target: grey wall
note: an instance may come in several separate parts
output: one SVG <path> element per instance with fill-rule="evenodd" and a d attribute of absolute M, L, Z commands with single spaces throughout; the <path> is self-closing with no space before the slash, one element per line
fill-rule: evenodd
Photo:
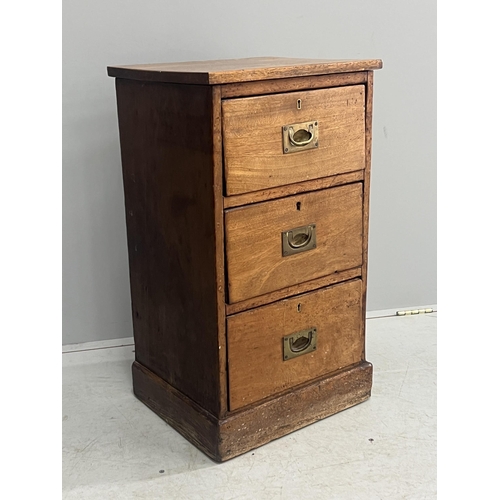
<path fill-rule="evenodd" d="M 63 9 L 63 344 L 132 336 L 124 209 L 114 88 L 114 81 L 106 75 L 106 65 L 231 58 L 273 55 L 293 57 L 331 58 L 383 58 L 384 69 L 375 73 L 375 86 L 368 309 L 374 310 L 436 303 L 436 6 L 434 0 L 315 0 L 307 3 L 302 0 L 205 1 L 201 0 L 89 0 L 83 1 L 65 0 Z"/>

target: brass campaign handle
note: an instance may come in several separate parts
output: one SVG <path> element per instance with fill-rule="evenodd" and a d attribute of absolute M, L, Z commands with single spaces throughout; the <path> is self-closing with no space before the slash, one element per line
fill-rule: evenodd
<path fill-rule="evenodd" d="M 288 243 L 291 248 L 296 249 L 304 247 L 309 243 L 312 237 L 314 231 L 312 226 L 305 226 L 306 232 L 296 232 L 294 235 L 294 231 L 287 231 L 287 239 Z"/>
<path fill-rule="evenodd" d="M 312 336 L 313 331 L 309 331 L 307 337 L 303 336 L 300 337 L 295 340 L 291 338 L 289 338 L 289 347 L 292 352 L 297 353 L 303 351 L 309 347 L 312 341 L 313 335 Z"/>
<path fill-rule="evenodd" d="M 310 224 L 308 225 L 299 227 L 282 232 L 282 256 L 284 257 L 306 251 L 311 250 L 316 248 L 316 224 Z"/>
<path fill-rule="evenodd" d="M 283 360 L 287 361 L 296 357 L 315 351 L 317 347 L 317 331 L 316 327 L 312 327 L 312 328 L 300 331 L 290 335 L 285 336 L 283 339 Z"/>
<path fill-rule="evenodd" d="M 317 120 L 312 121 L 290 124 L 282 126 L 283 152 L 284 154 L 288 154 L 296 152 L 302 152 L 311 149 L 319 148 L 319 124 Z"/>
<path fill-rule="evenodd" d="M 309 129 L 301 128 L 294 132 L 294 129 L 291 125 L 289 128 L 289 139 L 292 144 L 297 147 L 303 147 L 309 144 L 313 141 L 315 135 L 314 132 L 315 132 L 313 124 L 310 124 L 308 128 Z M 297 136 L 297 140 L 295 140 L 295 136 Z M 306 140 L 300 140 L 301 139 L 305 139 Z M 308 139 L 304 138 L 309 137 Z"/>

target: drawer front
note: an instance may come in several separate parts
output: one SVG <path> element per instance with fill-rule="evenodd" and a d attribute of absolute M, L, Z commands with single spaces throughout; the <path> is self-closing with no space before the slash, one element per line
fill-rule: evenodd
<path fill-rule="evenodd" d="M 362 292 L 361 279 L 350 281 L 235 315 L 227 318 L 230 410 L 237 409 L 297 385 L 361 361 L 363 353 L 361 296 Z M 315 330 L 316 339 L 316 348 L 304 354 L 285 360 L 284 337 L 289 337 L 297 332 L 308 331 Z"/>
<path fill-rule="evenodd" d="M 226 195 L 233 195 L 364 169 L 365 165 L 365 87 L 361 85 L 228 100 L 222 102 Z M 291 146 L 290 151 L 285 151 L 283 127 L 301 123 L 317 124 L 318 145 Z"/>
<path fill-rule="evenodd" d="M 229 302 L 234 303 L 340 271 L 362 265 L 362 182 L 349 185 L 312 192 L 226 211 L 225 219 L 226 231 L 226 249 Z M 303 251 L 282 255 L 287 245 L 283 233 L 299 229 L 307 238 L 310 226 L 314 226 L 315 247 L 310 245 Z M 293 245 L 293 237 L 298 235 L 296 230 L 291 236 Z"/>

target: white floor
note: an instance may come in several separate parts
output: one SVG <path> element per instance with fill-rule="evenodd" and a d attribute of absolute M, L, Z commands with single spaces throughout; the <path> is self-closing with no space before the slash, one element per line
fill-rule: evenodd
<path fill-rule="evenodd" d="M 372 500 L 431 499 L 436 497 L 436 333 L 437 313 L 416 316 L 368 319 L 367 359 L 374 364 L 374 384 L 371 400 L 307 427 L 223 464 L 216 464 L 195 448 L 134 397 L 131 388 L 131 366 L 134 346 L 128 346 L 67 352 L 63 354 L 63 499 L 172 499 L 176 500 L 283 499 L 311 500 L 322 499 L 353 499 Z"/>

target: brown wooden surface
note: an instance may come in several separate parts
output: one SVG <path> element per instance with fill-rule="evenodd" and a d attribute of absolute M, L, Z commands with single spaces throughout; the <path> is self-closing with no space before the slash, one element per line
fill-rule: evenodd
<path fill-rule="evenodd" d="M 373 97 L 373 72 L 369 71 L 366 86 L 366 117 L 365 122 L 366 126 L 365 137 L 366 161 L 365 174 L 363 186 L 363 256 L 362 275 L 363 283 L 362 300 L 363 322 L 362 326 L 363 336 L 363 345 L 365 346 L 366 318 L 366 310 L 368 258 L 369 215 L 369 208 L 371 176 L 371 160 L 372 138 L 372 119 Z M 365 359 L 365 347 L 363 348 L 363 359 Z"/>
<path fill-rule="evenodd" d="M 366 82 L 367 76 L 367 72 L 358 72 L 356 73 L 345 73 L 307 77 L 284 78 L 277 80 L 264 80 L 260 81 L 226 84 L 221 86 L 222 98 L 229 98 L 288 92 L 293 91 L 332 87 L 348 85 L 362 84 Z"/>
<path fill-rule="evenodd" d="M 137 397 L 215 461 L 226 460 L 364 400 L 371 394 L 372 368 L 364 359 L 373 70 L 381 67 L 381 61 L 306 61 L 280 58 L 157 65 L 109 69 L 110 76 L 123 76 L 116 81 L 119 114 L 136 359 L 133 365 L 134 391 Z M 325 89 L 350 93 L 359 86 L 366 116 L 363 113 L 359 135 L 363 137 L 347 142 L 341 156 L 354 144 L 364 152 L 361 163 L 354 170 L 316 175 L 307 151 L 290 155 L 303 158 L 296 168 L 280 173 L 273 163 L 267 179 L 255 182 L 280 182 L 256 189 L 247 178 L 236 195 L 223 198 L 222 104 L 262 98 L 240 98 L 245 96 L 285 99 L 306 92 L 324 92 Z M 323 362 L 289 371 L 269 370 L 273 363 L 260 360 L 259 368 L 252 371 L 243 363 L 273 354 L 256 348 L 245 355 L 250 342 L 266 346 L 279 336 L 282 367 L 282 336 L 303 329 L 286 317 L 303 316 L 308 310 L 311 317 L 324 323 L 342 322 L 344 334 L 339 336 L 346 362 L 350 351 L 356 361 L 345 369 L 316 377 L 326 365 L 335 371 L 335 365 Z M 317 224 L 318 244 L 323 236 L 330 246 L 333 257 L 327 257 L 321 273 L 317 261 L 319 250 L 281 258 L 281 231 L 313 222 Z M 350 298 L 339 308 L 332 298 L 323 302 L 311 299 L 306 305 L 300 300 L 333 289 L 357 288 L 349 296 L 354 298 L 348 311 L 357 310 L 355 341 L 347 342 L 345 312 Z M 233 291 L 233 282 L 225 273 L 225 252 L 240 263 L 240 299 L 247 294 L 258 294 L 231 304 L 225 287 Z M 228 391 L 227 354 L 232 347 L 226 343 L 226 314 L 229 327 L 235 322 L 240 354 L 230 364 L 235 391 Z M 273 318 L 263 321 L 238 321 L 239 318 L 290 306 L 288 312 L 269 314 Z M 247 239 L 246 246 L 230 238 L 231 229 L 256 237 Z M 328 232 L 321 234 L 318 222 L 305 217 L 316 212 L 327 222 Z M 311 356 L 327 355 L 320 350 L 286 362 L 301 363 Z M 247 120 L 242 115 L 242 133 L 248 127 L 248 116 L 257 113 L 254 106 L 247 108 Z M 310 203 L 314 197 L 328 191 L 331 197 L 323 202 Z M 309 120 L 309 117 L 279 124 L 279 149 L 282 151 L 281 125 Z M 260 376 L 272 388 L 265 390 L 251 378 Z M 346 122 L 346 113 L 340 113 L 336 124 L 342 129 Z M 241 407 L 228 413 L 229 398 Z M 254 153 L 250 171 L 262 160 Z M 273 115 L 273 108 L 266 108 L 264 122 Z M 279 219 L 287 225 L 275 233 Z M 188 83 L 192 85 L 155 83 L 155 81 Z M 346 160 L 334 158 L 343 170 Z M 295 261 L 285 267 L 278 259 Z M 347 99 L 348 108 L 359 104 Z M 273 328 L 265 338 L 262 329 Z M 320 122 L 320 142 L 325 136 Z M 318 349 L 320 349 L 321 332 L 318 327 Z M 255 228 L 247 225 L 256 216 Z M 315 107 L 322 110 L 324 100 Z"/>
<path fill-rule="evenodd" d="M 343 370 L 332 376 L 326 376 L 311 383 L 303 385 L 276 397 L 229 414 L 227 418 L 217 420 L 202 408 L 153 373 L 136 362 L 133 366 L 134 391 L 137 397 L 152 410 L 198 448 L 218 462 L 225 461 L 230 459 L 331 415 L 369 399 L 372 383 L 372 365 L 366 362 Z"/>
<path fill-rule="evenodd" d="M 295 389 L 251 408 L 246 408 L 222 421 L 220 425 L 220 440 L 218 453 L 222 460 L 227 460 L 306 426 L 312 423 L 346 409 L 367 400 L 371 393 L 373 368 L 370 363 L 365 362 L 341 372 Z"/>
<path fill-rule="evenodd" d="M 262 296 L 256 297 L 233 304 L 226 304 L 226 314 L 231 315 L 268 304 L 289 297 L 321 288 L 337 283 L 355 278 L 361 276 L 361 266 L 355 268 L 343 271 L 285 288 Z"/>
<path fill-rule="evenodd" d="M 215 244 L 217 303 L 218 343 L 218 353 L 219 361 L 218 365 L 219 381 L 218 386 L 220 411 L 220 415 L 224 415 L 227 411 L 227 360 L 225 298 L 226 287 L 225 270 L 223 188 L 222 126 L 221 107 L 221 93 L 220 86 L 212 86 L 212 126 L 213 148 L 213 185 L 215 228 Z"/>
<path fill-rule="evenodd" d="M 365 169 L 365 126 L 364 122 L 365 90 L 364 85 L 351 86 L 227 100 L 222 102 L 226 195 L 232 195 L 261 190 L 273 187 Z M 283 150 L 282 126 L 308 121 L 318 121 L 319 147 L 307 150 L 285 154 Z M 297 109 L 297 99 L 302 101 L 302 109 Z"/>
<path fill-rule="evenodd" d="M 358 279 L 301 295 L 232 316 L 227 320 L 230 409 L 235 410 L 302 383 L 343 368 L 361 361 L 363 348 L 362 341 L 361 295 L 362 281 Z M 283 337 L 310 328 L 317 328 L 317 350 L 289 360 L 283 360 Z"/>
<path fill-rule="evenodd" d="M 139 363 L 134 361 L 132 368 L 133 384 L 135 396 L 198 448 L 215 460 L 220 460 L 218 446 L 220 432 L 218 420 L 196 403 Z"/>
<path fill-rule="evenodd" d="M 218 287 L 221 277 L 216 268 L 216 251 L 220 249 L 221 237 L 216 238 L 214 187 L 217 183 L 213 173 L 214 148 L 212 142 L 212 87 L 173 85 L 117 80 L 116 84 L 125 198 L 134 333 L 136 349 L 136 360 L 215 415 L 220 415 L 220 368 L 218 330 L 222 309 Z M 219 199 L 218 212 L 220 225 L 221 203 Z"/>
<path fill-rule="evenodd" d="M 234 303 L 337 272 L 360 266 L 362 262 L 362 183 L 357 183 L 256 204 L 245 207 L 225 210 L 226 237 L 227 274 L 229 293 L 229 303 Z M 316 224 L 317 248 L 285 257 L 282 256 L 282 232 L 310 224 Z M 300 202 L 300 210 L 296 209 Z"/>
<path fill-rule="evenodd" d="M 296 183 L 264 190 L 227 197 L 224 198 L 224 208 L 229 208 L 246 205 L 253 203 L 280 198 L 303 192 L 314 191 L 331 187 L 352 183 L 358 181 L 363 181 L 364 177 L 364 170 L 353 172 L 334 176 Z"/>
<path fill-rule="evenodd" d="M 340 73 L 363 71 L 382 68 L 382 61 L 377 59 L 356 60 L 302 59 L 297 58 L 265 57 L 250 58 L 185 62 L 161 63 L 118 66 L 108 66 L 108 75 L 119 78 L 176 83 L 197 84 L 220 84 L 294 77 Z"/>

